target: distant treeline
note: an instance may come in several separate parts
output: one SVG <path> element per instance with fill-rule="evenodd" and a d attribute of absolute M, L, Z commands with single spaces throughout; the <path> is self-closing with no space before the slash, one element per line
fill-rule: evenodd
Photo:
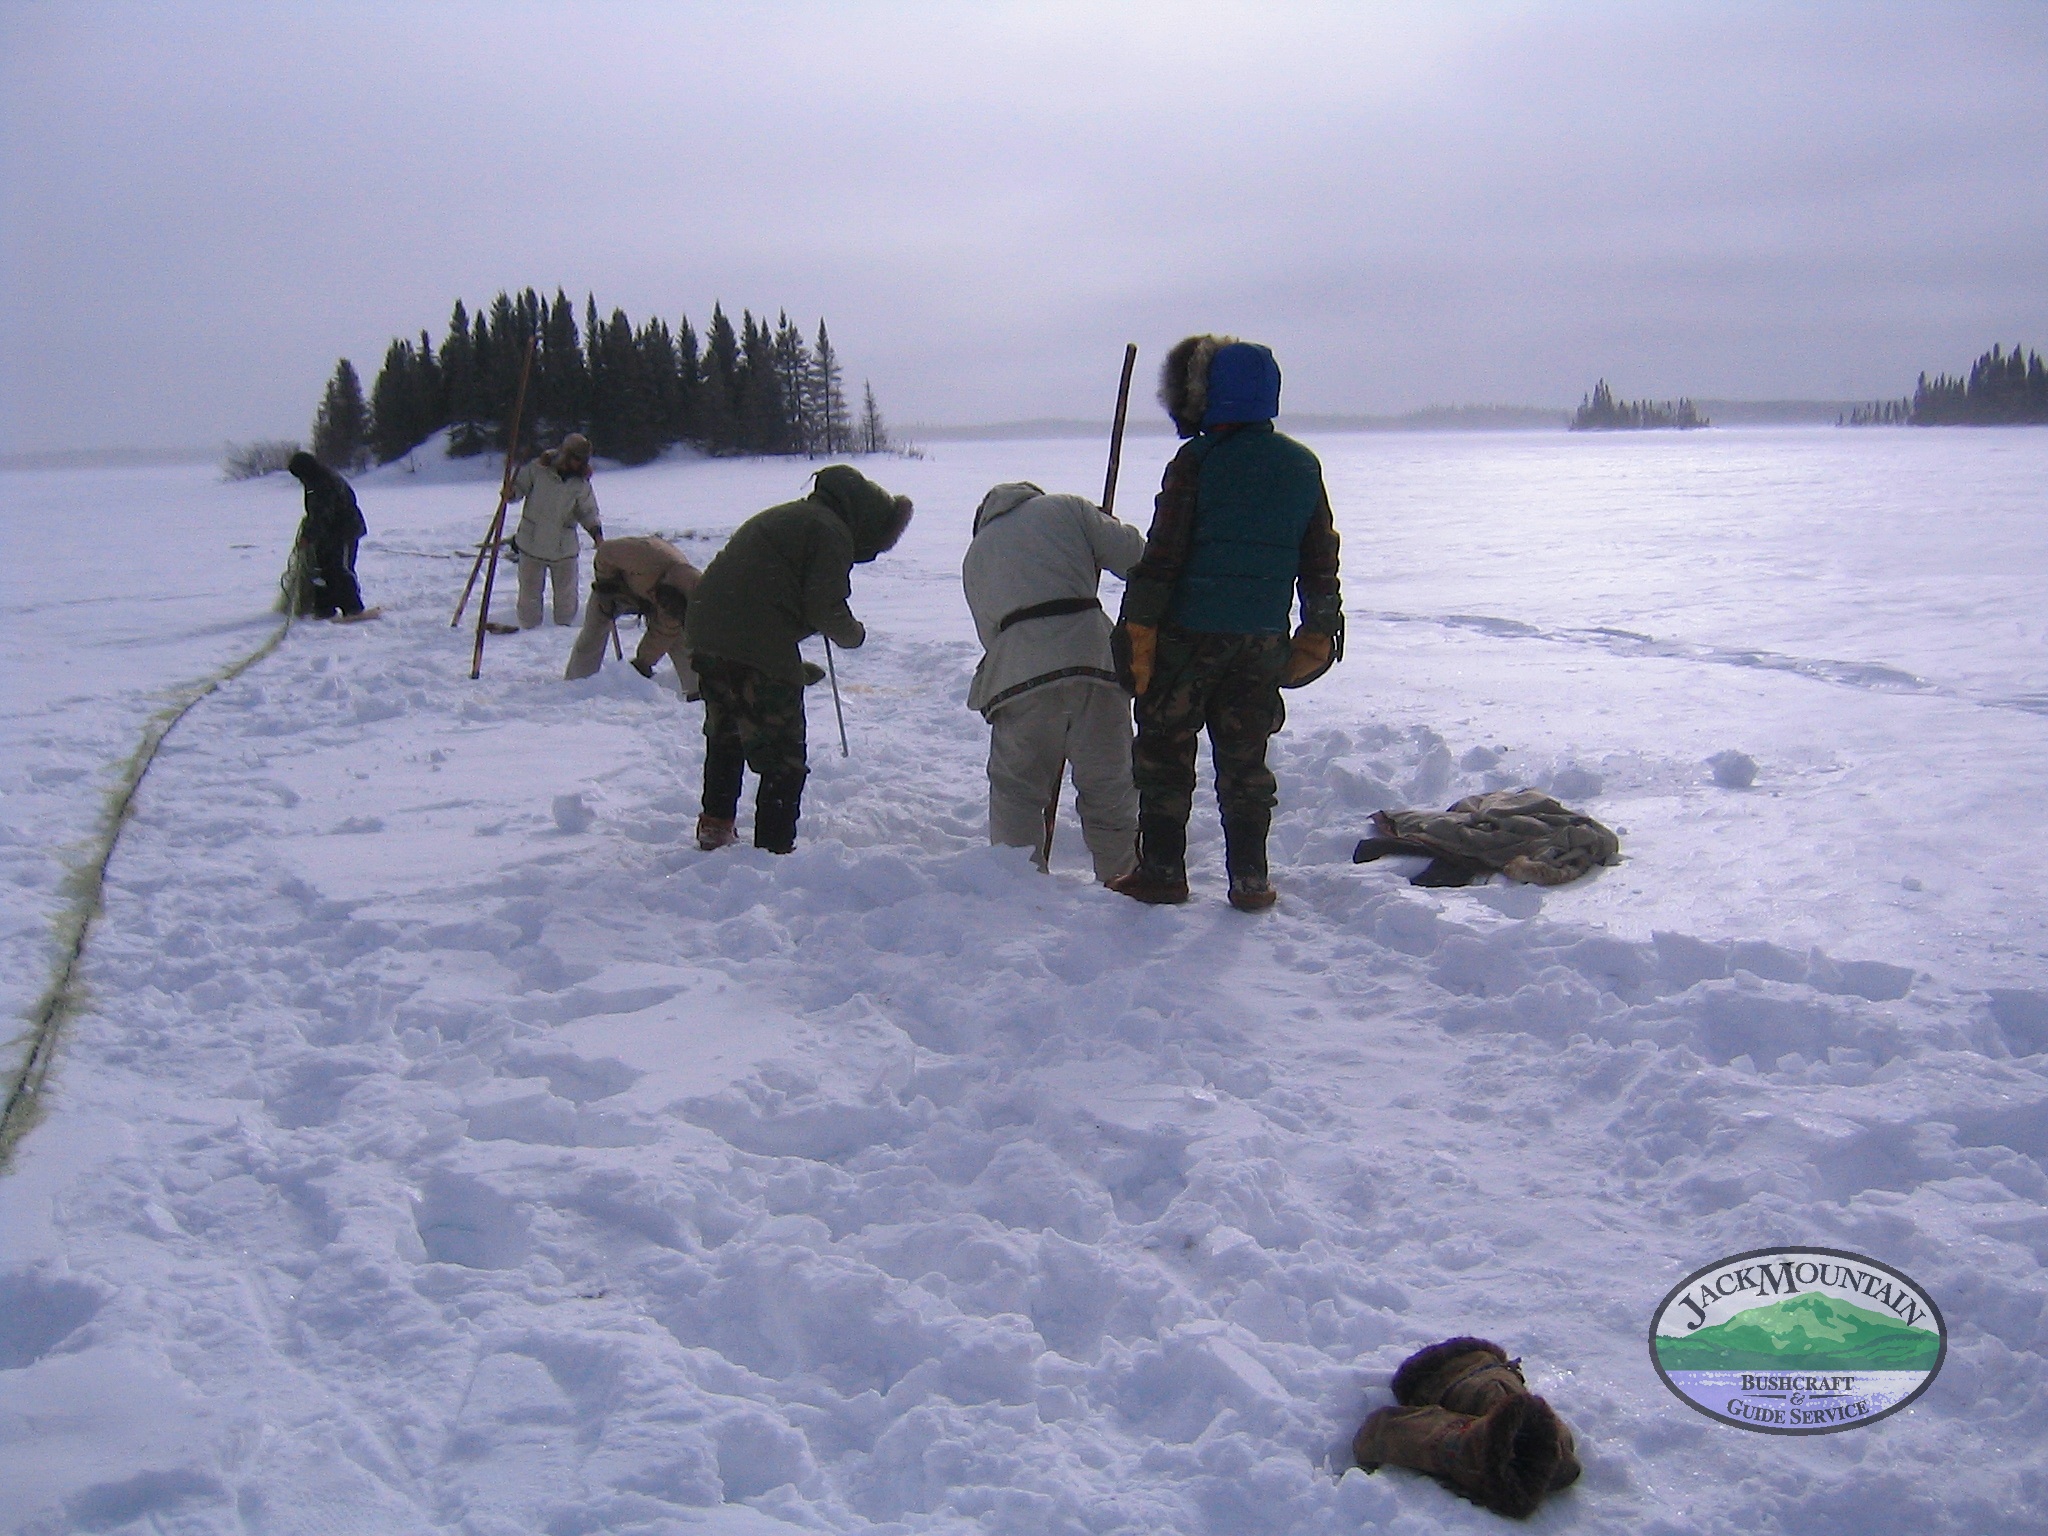
<path fill-rule="evenodd" d="M 1710 425 L 1709 421 L 1698 413 L 1690 399 L 1683 398 L 1675 402 L 1617 401 L 1603 377 L 1589 395 L 1583 398 L 1570 423 L 1570 430 L 1694 429 Z"/>
<path fill-rule="evenodd" d="M 1841 420 L 1842 425 L 1981 425 L 2048 424 L 2048 371 L 2039 355 L 2016 346 L 2008 353 L 1996 344 L 1973 364 L 1965 379 L 1943 374 L 1932 380 L 1922 371 L 1913 395 L 1857 407 Z"/>
<path fill-rule="evenodd" d="M 636 327 L 619 308 L 603 319 L 589 296 L 580 333 L 571 302 L 560 289 L 550 304 L 531 287 L 516 296 L 504 292 L 473 316 L 458 299 L 438 351 L 424 329 L 417 340 L 393 339 L 366 400 L 351 361 L 340 360 L 315 417 L 312 451 L 324 462 L 346 469 L 397 460 L 444 428 L 454 457 L 504 450 L 527 340 L 536 344 L 521 435 L 521 452 L 552 444 L 573 430 L 589 436 L 595 454 L 630 464 L 645 463 L 677 443 L 715 454 L 830 454 L 887 449 L 888 437 L 871 387 L 865 388 L 860 420 L 852 420 L 844 393 L 841 362 L 822 318 L 812 342 L 782 313 L 773 325 L 745 310 L 738 330 L 716 303 L 702 342 L 686 317 L 673 333 L 658 317 Z"/>

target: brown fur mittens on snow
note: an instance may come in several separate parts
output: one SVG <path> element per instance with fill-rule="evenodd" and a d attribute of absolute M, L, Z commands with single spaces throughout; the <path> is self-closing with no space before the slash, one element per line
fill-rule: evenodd
<path fill-rule="evenodd" d="M 1354 1458 L 1368 1473 L 1387 1463 L 1427 1473 L 1467 1498 L 1496 1513 L 1519 1519 L 1532 1514 L 1547 1493 L 1568 1486 L 1581 1474 L 1573 1436 L 1544 1399 L 1529 1392 L 1519 1366 L 1497 1343 L 1461 1336 L 1426 1347 L 1407 1359 L 1394 1375 L 1392 1389 L 1398 1406 L 1379 1409 L 1366 1420 L 1354 1442 Z"/>

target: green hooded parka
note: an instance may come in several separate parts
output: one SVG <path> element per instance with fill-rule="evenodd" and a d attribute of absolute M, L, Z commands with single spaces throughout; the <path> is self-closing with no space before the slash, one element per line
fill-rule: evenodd
<path fill-rule="evenodd" d="M 892 495 L 849 465 L 831 465 L 817 472 L 808 496 L 761 511 L 740 526 L 705 571 L 687 610 L 686 631 L 690 653 L 743 663 L 777 680 L 800 686 L 805 682 L 798 642 L 820 632 L 846 650 L 862 645 L 866 631 L 849 609 L 851 566 L 870 561 L 895 545 L 911 518 L 910 499 Z"/>

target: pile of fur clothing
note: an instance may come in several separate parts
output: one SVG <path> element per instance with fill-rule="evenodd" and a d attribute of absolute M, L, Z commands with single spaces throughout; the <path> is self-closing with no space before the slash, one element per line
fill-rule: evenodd
<path fill-rule="evenodd" d="M 1453 887 L 1481 883 L 1498 872 L 1515 882 L 1551 886 L 1571 882 L 1596 867 L 1620 862 L 1620 840 L 1613 831 L 1540 791 L 1526 788 L 1473 795 L 1456 801 L 1445 813 L 1382 809 L 1371 818 L 1378 835 L 1359 841 L 1353 856 L 1356 864 L 1394 855 L 1425 856 L 1433 861 L 1409 883 L 1426 887 Z"/>

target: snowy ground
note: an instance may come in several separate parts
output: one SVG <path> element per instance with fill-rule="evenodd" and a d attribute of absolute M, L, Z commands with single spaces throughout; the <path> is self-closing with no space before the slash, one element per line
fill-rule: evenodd
<path fill-rule="evenodd" d="M 2025 817 L 2048 788 L 2048 433 L 1747 431 L 1664 436 L 1363 436 L 1320 440 L 1345 541 L 1351 652 L 1278 737 L 1277 912 L 1251 920 L 1224 907 L 1214 816 L 1196 816 L 1194 905 L 1144 910 L 1091 886 L 1066 823 L 1050 880 L 983 842 L 982 724 L 960 705 L 975 655 L 956 577 L 973 503 L 998 478 L 1093 492 L 1094 444 L 955 444 L 867 468 L 921 507 L 905 547 L 856 575 L 869 647 L 841 659 L 853 756 L 838 757 L 827 697 L 812 697 L 813 778 L 796 855 L 695 851 L 698 710 L 620 665 L 565 686 L 562 630 L 494 640 L 477 684 L 448 615 L 493 488 L 434 469 L 366 476 L 363 582 L 382 624 L 304 627 L 170 736 L 123 838 L 45 1118 L 0 1181 L 0 1528 L 30 1532 L 1491 1531 L 1497 1522 L 1419 1477 L 1348 1470 L 1347 1440 L 1409 1349 L 1456 1331 L 1499 1337 L 1579 1432 L 1588 1472 L 1531 1526 L 1614 1533 L 2048 1530 L 2048 934 Z M 255 649 L 296 510 L 295 486 L 172 469 L 0 475 L 10 687 L 0 730 L 0 984 L 17 1022 L 45 983 L 64 877 L 145 722 L 183 685 Z M 1904 1269 L 1945 1309 L 1949 1362 L 1915 1407 L 1866 1431 L 1790 1440 L 1717 1427 L 1665 1392 L 1645 1349 L 1652 1307 L 1693 1268 L 1767 1242 L 1848 1247 Z M 1628 862 L 1579 887 L 1425 892 L 1347 857 L 1373 808 L 1546 783 L 1622 830 Z M 741 516 L 800 487 L 800 464 L 686 461 L 598 479 L 609 530 L 687 535 L 703 559 Z M 1165 443 L 1137 442 L 1125 510 L 1142 518 Z M 1720 788 L 1703 759 L 1732 748 L 1757 760 L 1753 789 Z"/>

